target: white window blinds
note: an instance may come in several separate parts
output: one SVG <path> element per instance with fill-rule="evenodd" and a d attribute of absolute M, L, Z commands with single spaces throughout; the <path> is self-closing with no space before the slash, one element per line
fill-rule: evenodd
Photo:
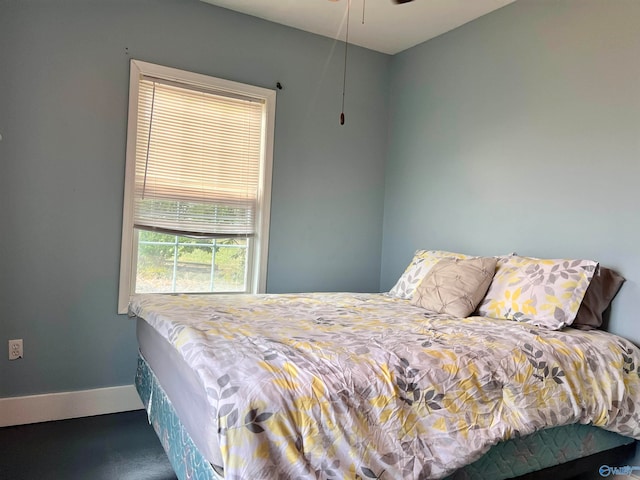
<path fill-rule="evenodd" d="M 141 229 L 154 230 L 185 236 L 210 237 L 254 236 L 256 232 L 257 200 L 259 186 L 265 101 L 147 77 L 142 77 L 139 84 L 134 203 L 134 226 Z"/>

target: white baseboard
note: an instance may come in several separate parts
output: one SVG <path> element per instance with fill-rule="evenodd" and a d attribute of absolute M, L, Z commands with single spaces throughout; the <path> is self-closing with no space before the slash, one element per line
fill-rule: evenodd
<path fill-rule="evenodd" d="M 0 398 L 0 427 L 74 418 L 135 410 L 144 408 L 133 384 L 115 387 L 28 396 Z"/>

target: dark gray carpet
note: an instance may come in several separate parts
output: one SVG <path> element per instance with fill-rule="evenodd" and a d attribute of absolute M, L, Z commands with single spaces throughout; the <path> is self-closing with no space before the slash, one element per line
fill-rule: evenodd
<path fill-rule="evenodd" d="M 153 429 L 148 423 L 145 410 L 20 426 L 0 428 L 0 480 L 177 480 L 164 451 Z"/>

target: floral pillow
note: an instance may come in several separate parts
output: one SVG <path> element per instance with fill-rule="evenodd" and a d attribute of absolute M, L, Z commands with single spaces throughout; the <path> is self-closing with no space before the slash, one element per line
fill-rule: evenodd
<path fill-rule="evenodd" d="M 411 262 L 394 286 L 387 294 L 391 296 L 404 299 L 410 299 L 413 297 L 415 290 L 433 266 L 443 259 L 448 258 L 454 258 L 463 259 L 476 258 L 467 255 L 445 251 L 433 250 L 416 250 L 413 258 Z"/>
<path fill-rule="evenodd" d="M 502 257 L 498 262 L 495 275 L 486 295 L 478 307 L 477 314 L 482 316 L 519 321 L 554 330 L 558 330 L 573 323 L 583 298 L 598 265 L 596 261 L 564 259 L 544 259 L 516 256 Z"/>

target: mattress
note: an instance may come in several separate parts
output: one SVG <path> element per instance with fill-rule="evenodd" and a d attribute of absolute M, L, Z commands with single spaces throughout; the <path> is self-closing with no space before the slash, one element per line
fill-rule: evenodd
<path fill-rule="evenodd" d="M 141 399 L 147 411 L 149 420 L 157 435 L 179 480 L 219 480 L 223 476 L 216 473 L 211 463 L 207 460 L 196 446 L 191 436 L 178 416 L 173 404 L 160 384 L 156 376 L 140 353 L 138 359 L 138 366 L 135 379 L 135 385 Z"/>
<path fill-rule="evenodd" d="M 174 409 L 198 450 L 212 463 L 218 465 L 222 464 L 218 442 L 217 428 L 215 420 L 211 418 L 206 395 L 204 388 L 196 373 L 192 370 L 172 345 L 147 323 L 143 319 L 137 318 L 137 335 L 140 352 L 153 371 Z"/>
<path fill-rule="evenodd" d="M 131 312 L 143 318 L 165 343 L 140 329 L 141 349 L 152 365 L 176 410 L 200 451 L 229 475 L 250 479 L 261 473 L 276 477 L 295 473 L 304 478 L 329 470 L 347 478 L 356 474 L 368 476 L 384 471 L 395 478 L 440 478 L 477 459 L 495 443 L 559 425 L 574 423 L 593 423 L 629 436 L 640 437 L 634 412 L 640 410 L 640 381 L 634 367 L 640 364 L 640 352 L 627 341 L 603 332 L 553 332 L 522 324 L 481 318 L 459 319 L 428 315 L 405 301 L 372 294 L 311 294 L 292 296 L 146 296 L 133 299 Z M 176 379 L 185 377 L 192 388 L 188 395 Z M 203 416 L 197 416 L 192 398 L 206 407 Z M 181 362 L 188 365 L 177 373 L 166 373 Z M 179 353 L 170 361 L 166 346 Z"/>

